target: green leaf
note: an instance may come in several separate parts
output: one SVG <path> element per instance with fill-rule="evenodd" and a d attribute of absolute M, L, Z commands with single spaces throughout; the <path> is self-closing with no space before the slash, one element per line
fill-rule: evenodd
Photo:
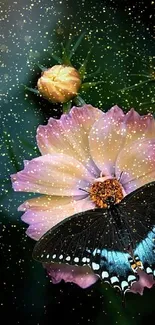
<path fill-rule="evenodd" d="M 89 50 L 87 55 L 84 61 L 78 71 L 79 71 L 80 76 L 82 80 L 83 80 L 86 73 L 87 66 L 90 56 L 92 52 L 92 46 L 90 50 Z"/>
<path fill-rule="evenodd" d="M 140 74 L 130 74 L 130 76 L 134 76 L 145 77 L 150 79 L 150 75 Z M 151 79 L 152 79 L 152 78 L 151 77 Z"/>
<path fill-rule="evenodd" d="M 84 37 L 85 37 L 86 31 L 84 31 L 79 37 L 75 44 L 70 52 L 69 57 L 70 60 L 75 53 L 77 49 L 81 43 Z"/>
<path fill-rule="evenodd" d="M 27 148 L 33 151 L 40 156 L 40 153 L 38 148 L 34 145 L 34 146 L 29 142 L 26 140 L 22 138 L 20 138 L 20 140 L 22 144 L 23 145 Z"/>
<path fill-rule="evenodd" d="M 69 38 L 67 43 L 65 47 L 62 42 L 61 46 L 62 44 L 62 60 L 63 64 L 67 65 L 72 66 L 70 59 L 70 50 L 71 52 L 70 47 L 72 42 L 72 38 Z"/>
<path fill-rule="evenodd" d="M 52 58 L 58 62 L 60 64 L 62 64 L 72 66 L 71 60 L 70 60 L 75 52 L 82 41 L 86 33 L 87 32 L 83 32 L 80 36 L 75 44 L 72 48 L 71 50 L 70 50 L 72 39 L 73 38 L 69 38 L 69 39 L 67 43 L 65 47 L 62 43 L 61 46 L 62 44 L 62 58 L 59 57 L 55 54 L 51 54 Z"/>
<path fill-rule="evenodd" d="M 6 128 L 3 131 L 3 135 L 4 141 L 6 145 L 6 150 L 7 148 L 9 158 L 13 165 L 17 172 L 18 171 L 20 170 L 20 166 L 17 159 L 12 147 L 12 140 L 11 140 L 7 131 Z"/>
<path fill-rule="evenodd" d="M 67 51 L 70 51 L 70 48 L 73 38 L 71 38 L 73 37 L 69 38 L 65 48 L 66 48 Z"/>
<path fill-rule="evenodd" d="M 50 54 L 52 58 L 60 64 L 64 63 L 63 62 L 63 60 L 55 54 Z"/>
<path fill-rule="evenodd" d="M 101 69 L 100 67 L 94 72 L 86 75 L 87 80 L 88 78 L 92 78 L 96 76 L 100 73 Z"/>
<path fill-rule="evenodd" d="M 154 99 L 151 101 L 144 102 L 139 104 L 139 106 L 150 105 L 154 104 L 153 105 L 155 104 L 155 100 Z"/>
<path fill-rule="evenodd" d="M 119 49 L 119 51 L 121 50 L 121 54 L 123 54 L 123 53 L 127 55 L 134 56 L 132 57 L 139 59 L 137 60 L 141 60 L 143 64 L 144 65 L 148 68 L 150 69 L 150 65 L 146 62 L 148 59 L 148 57 L 142 57 L 140 53 L 132 52 L 134 51 L 125 50 L 122 48 L 120 49 L 119 47 L 115 45 L 116 46 L 112 45 L 111 49 L 114 49 L 118 51 Z M 130 46 L 130 44 L 125 44 L 128 45 Z"/>
<path fill-rule="evenodd" d="M 84 91 L 89 89 L 90 88 L 95 87 L 93 86 L 99 85 L 103 83 L 105 83 L 105 81 L 98 81 L 96 82 L 89 82 L 83 83 L 80 90 Z"/>
<path fill-rule="evenodd" d="M 33 88 L 27 87 L 26 85 L 22 85 L 26 88 L 25 89 L 30 91 L 38 95 L 40 94 L 38 90 Z"/>
<path fill-rule="evenodd" d="M 44 66 L 37 63 L 35 64 L 41 69 L 39 70 L 43 71 L 47 70 L 47 67 L 44 67 Z"/>
<path fill-rule="evenodd" d="M 63 46 L 63 43 L 62 45 L 62 62 L 65 66 L 66 65 L 72 66 L 69 56 L 69 52 L 68 48 Z"/>
<path fill-rule="evenodd" d="M 147 80 L 146 80 L 142 82 L 140 82 L 131 86 L 123 88 L 123 89 L 118 90 L 118 91 L 123 92 L 125 92 L 127 90 L 131 90 L 141 86 L 142 85 L 146 84 L 152 81 L 155 81 L 154 79 L 149 79 Z"/>

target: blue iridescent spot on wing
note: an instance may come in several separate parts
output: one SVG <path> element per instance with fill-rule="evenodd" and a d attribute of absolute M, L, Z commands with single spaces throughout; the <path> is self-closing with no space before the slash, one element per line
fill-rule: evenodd
<path fill-rule="evenodd" d="M 138 279 L 138 275 L 134 274 L 130 266 L 129 259 L 130 255 L 127 253 L 120 252 L 116 251 L 109 251 L 105 249 L 101 250 L 97 248 L 93 251 L 93 262 L 91 266 L 95 273 L 97 273 L 103 281 L 108 283 L 124 292 L 128 290 L 134 282 Z"/>
<path fill-rule="evenodd" d="M 145 271 L 146 271 L 147 274 L 153 274 L 154 278 L 155 276 L 155 228 L 153 228 L 153 231 L 149 232 L 147 237 L 138 245 L 134 252 L 134 255 L 137 255 L 142 263 Z"/>

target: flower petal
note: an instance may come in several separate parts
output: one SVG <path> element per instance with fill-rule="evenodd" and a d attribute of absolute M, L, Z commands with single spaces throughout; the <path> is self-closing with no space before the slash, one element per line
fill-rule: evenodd
<path fill-rule="evenodd" d="M 130 291 L 134 293 L 140 293 L 138 294 L 142 295 L 145 287 L 150 288 L 155 284 L 155 280 L 154 280 L 152 275 L 148 275 L 147 273 L 142 270 L 140 270 L 137 272 L 139 276 L 139 280 L 132 285 Z"/>
<path fill-rule="evenodd" d="M 122 149 L 118 156 L 116 163 L 116 177 L 120 177 L 121 172 L 123 172 L 121 176 L 121 182 L 127 194 L 140 187 L 147 183 L 155 180 L 155 139 L 143 139 L 145 140 L 140 140 L 130 144 Z"/>
<path fill-rule="evenodd" d="M 141 116 L 133 109 L 131 109 L 125 116 L 124 121 L 127 133 L 126 136 L 126 141 L 125 145 L 138 140 L 146 138 L 155 138 L 155 121 L 152 115 L 150 114 L 142 116 Z"/>
<path fill-rule="evenodd" d="M 61 153 L 66 154 L 73 157 L 77 159 L 81 162 L 86 166 L 96 175 L 97 169 L 92 160 L 90 156 L 88 138 L 90 130 L 95 121 L 99 119 L 104 113 L 100 110 L 90 105 L 85 105 L 82 107 L 74 107 L 71 109 L 69 114 L 63 114 L 59 120 L 53 119 L 55 118 L 50 118 L 46 126 L 39 126 L 37 132 L 37 140 L 38 146 L 42 155 L 50 153 L 50 154 Z"/>
<path fill-rule="evenodd" d="M 72 282 L 83 288 L 86 288 L 90 286 L 95 283 L 99 279 L 97 275 L 94 274 L 94 273 L 88 266 L 80 267 L 61 264 L 44 264 L 44 266 L 46 269 L 48 273 L 51 278 L 51 281 L 54 283 L 58 283 L 62 280 L 64 280 L 66 282 Z"/>
<path fill-rule="evenodd" d="M 90 151 L 93 159 L 98 168 L 101 170 L 103 175 L 109 175 L 113 174 L 114 170 L 115 161 L 120 150 L 121 150 L 124 139 L 125 131 L 124 126 L 122 122 L 124 118 L 124 114 L 122 110 L 118 106 L 114 106 L 97 121 L 93 126 L 90 132 L 90 136 L 89 140 L 90 146 Z"/>
<path fill-rule="evenodd" d="M 66 218 L 80 212 L 95 208 L 94 207 L 94 204 L 88 197 L 84 199 L 78 200 L 74 199 L 71 197 L 60 197 L 45 196 L 31 199 L 23 203 L 17 210 L 24 211 L 26 210 L 22 217 L 22 220 L 30 225 L 27 231 L 27 235 L 35 240 L 39 240 L 42 235 L 57 224 Z"/>
<path fill-rule="evenodd" d="M 11 175 L 11 179 L 13 184 L 14 191 L 18 191 L 33 192 L 45 194 L 50 195 L 70 196 L 75 195 L 81 195 L 85 192 L 81 192 L 80 188 L 87 188 L 92 182 L 94 178 L 92 176 L 84 166 L 78 161 L 72 157 L 68 156 L 64 154 L 60 154 L 50 155 L 51 154 L 36 158 L 26 163 L 24 170 L 17 173 L 18 174 Z"/>

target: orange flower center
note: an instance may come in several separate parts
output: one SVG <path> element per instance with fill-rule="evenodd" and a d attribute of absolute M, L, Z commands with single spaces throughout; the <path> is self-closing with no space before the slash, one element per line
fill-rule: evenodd
<path fill-rule="evenodd" d="M 98 181 L 94 183 L 91 187 L 89 191 L 91 200 L 94 202 L 96 206 L 102 208 L 106 208 L 110 206 L 112 204 L 116 204 L 120 202 L 123 198 L 124 197 L 122 187 L 118 180 L 116 179 L 108 179 L 103 182 Z"/>

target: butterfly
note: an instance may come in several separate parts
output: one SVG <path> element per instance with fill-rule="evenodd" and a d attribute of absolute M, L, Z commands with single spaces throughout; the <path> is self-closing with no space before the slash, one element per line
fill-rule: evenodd
<path fill-rule="evenodd" d="M 45 233 L 36 244 L 33 251 L 33 258 L 38 261 L 44 263 L 53 263 L 51 262 L 81 266 L 89 266 L 102 281 L 110 284 L 124 293 L 131 288 L 131 285 L 139 279 L 138 270 L 143 270 L 148 274 L 155 276 L 155 182 L 151 182 L 137 189 L 124 197 L 120 203 L 114 204 L 112 199 L 109 203 L 108 208 L 96 208 L 79 213 L 67 218 Z"/>

